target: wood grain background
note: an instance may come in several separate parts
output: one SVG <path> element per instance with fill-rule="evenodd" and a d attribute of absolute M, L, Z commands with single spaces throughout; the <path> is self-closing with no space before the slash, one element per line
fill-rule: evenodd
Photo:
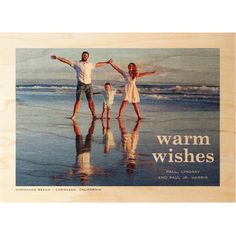
<path fill-rule="evenodd" d="M 236 41 L 235 34 L 209 33 L 194 34 L 186 33 L 142 33 L 76 33 L 0 33 L 0 130 L 0 201 L 27 201 L 34 202 L 38 201 L 71 202 L 83 201 L 92 202 L 92 201 L 101 202 L 107 201 L 114 202 L 122 202 L 126 201 L 143 202 L 155 201 L 170 202 L 194 202 L 198 201 L 209 202 L 220 202 L 235 201 L 235 67 L 235 49 Z M 27 187 L 23 188 L 15 186 L 15 161 L 16 117 L 15 112 L 16 108 L 15 97 L 15 56 L 16 48 L 220 48 L 220 187 L 99 187 L 94 191 L 85 191 L 80 187 L 72 188 L 77 191 L 65 191 L 71 188 L 66 186 L 64 191 L 56 191 L 56 187 L 46 187 L 42 189 L 50 191 L 39 191 L 37 187 L 30 188 L 30 192 Z"/>

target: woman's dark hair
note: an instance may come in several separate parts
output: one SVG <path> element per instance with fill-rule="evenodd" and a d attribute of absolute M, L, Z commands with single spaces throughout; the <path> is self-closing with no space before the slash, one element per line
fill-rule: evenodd
<path fill-rule="evenodd" d="M 128 68 L 131 64 L 134 68 L 134 70 L 131 76 L 132 79 L 136 78 L 138 74 L 137 69 L 137 67 L 135 63 L 131 62 L 130 64 L 129 62 Z"/>
<path fill-rule="evenodd" d="M 107 82 L 104 84 L 106 86 L 107 85 L 111 86 L 111 84 Z"/>

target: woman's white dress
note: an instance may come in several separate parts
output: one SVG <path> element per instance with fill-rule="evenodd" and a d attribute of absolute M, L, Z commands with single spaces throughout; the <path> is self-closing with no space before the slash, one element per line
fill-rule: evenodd
<path fill-rule="evenodd" d="M 136 83 L 137 78 L 132 79 L 128 72 L 123 75 L 125 83 L 125 86 L 123 96 L 123 100 L 126 101 L 128 101 L 130 103 L 138 103 L 140 102 L 140 98 L 139 93 L 137 88 Z"/>

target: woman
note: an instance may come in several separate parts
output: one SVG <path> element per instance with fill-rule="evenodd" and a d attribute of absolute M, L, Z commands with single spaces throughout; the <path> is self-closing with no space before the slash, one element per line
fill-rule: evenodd
<path fill-rule="evenodd" d="M 123 76 L 125 82 L 125 86 L 123 94 L 123 99 L 122 103 L 120 107 L 119 114 L 117 118 L 118 119 L 120 119 L 122 116 L 124 109 L 127 104 L 127 102 L 132 103 L 135 111 L 139 120 L 143 118 L 140 115 L 138 104 L 140 101 L 140 99 L 138 90 L 136 86 L 136 80 L 141 77 L 154 74 L 157 71 L 150 72 L 146 72 L 138 73 L 137 68 L 137 67 L 134 63 L 130 63 L 128 66 L 128 72 L 125 72 L 112 63 L 112 59 L 110 62 L 109 60 L 110 65 L 116 70 Z"/>

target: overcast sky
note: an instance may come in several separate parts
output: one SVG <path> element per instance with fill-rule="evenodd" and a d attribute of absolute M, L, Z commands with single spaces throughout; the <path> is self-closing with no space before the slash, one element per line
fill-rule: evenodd
<path fill-rule="evenodd" d="M 84 50 L 89 51 L 90 55 L 89 60 L 92 62 L 105 61 L 112 58 L 115 64 L 119 66 L 122 70 L 127 70 L 127 66 L 129 62 L 133 62 L 137 64 L 139 71 L 148 71 L 157 70 L 158 74 L 154 76 L 143 78 L 143 81 L 148 82 L 163 83 L 168 84 L 172 83 L 176 84 L 205 85 L 219 85 L 219 49 L 163 49 L 143 49 L 137 48 L 139 49 L 17 49 L 16 54 L 17 80 L 29 80 L 33 81 L 48 80 L 48 81 L 74 79 L 75 78 L 75 71 L 71 67 L 57 61 L 50 59 L 50 55 L 54 54 L 73 60 L 80 60 L 81 54 Z M 118 78 L 121 76 L 108 65 L 101 68 L 95 69 L 92 76 L 94 80 L 113 80 Z"/>

